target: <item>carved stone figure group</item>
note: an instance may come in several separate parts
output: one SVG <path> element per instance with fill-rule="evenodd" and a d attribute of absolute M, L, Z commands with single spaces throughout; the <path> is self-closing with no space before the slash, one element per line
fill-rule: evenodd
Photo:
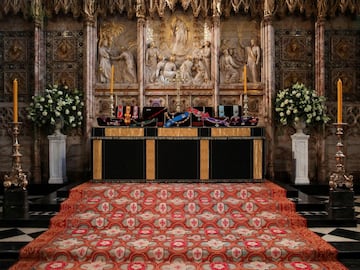
<path fill-rule="evenodd" d="M 119 75 L 115 76 L 118 82 L 125 83 L 137 83 L 137 74 L 135 58 L 131 51 L 122 46 L 120 49 L 120 53 L 117 55 L 112 55 L 110 46 L 110 42 L 108 38 L 104 37 L 100 39 L 98 52 L 99 56 L 99 79 L 101 83 L 108 83 L 111 78 L 111 68 L 112 64 L 116 64 L 119 68 L 116 70 L 120 73 L 116 73 Z"/>
<path fill-rule="evenodd" d="M 256 83 L 260 81 L 259 75 L 260 69 L 260 65 L 261 51 L 260 47 L 256 44 L 255 39 L 251 39 L 249 46 L 243 45 L 240 43 L 241 50 L 231 47 L 228 40 L 223 40 L 223 44 L 221 48 L 219 63 L 220 71 L 220 82 L 225 84 L 232 83 L 236 83 L 243 82 L 243 65 L 246 65 L 247 71 L 247 76 L 246 81 Z"/>
<path fill-rule="evenodd" d="M 149 83 L 168 83 L 175 82 L 178 78 L 182 84 L 197 85 L 208 83 L 211 79 L 211 45 L 210 41 L 206 40 L 202 42 L 194 41 L 192 50 L 188 50 L 188 54 L 183 56 L 174 54 L 167 56 L 165 51 L 161 51 L 156 45 L 154 41 L 149 43 L 145 52 L 145 80 Z M 260 81 L 259 75 L 261 51 L 260 47 L 256 44 L 255 39 L 251 39 L 249 46 L 239 45 L 243 49 L 242 53 L 235 54 L 236 50 L 223 41 L 224 45 L 220 49 L 219 67 L 220 71 L 220 82 L 225 84 L 234 83 L 239 83 L 243 81 L 242 73 L 244 63 L 247 67 L 247 81 L 256 83 Z M 117 55 L 112 55 L 110 47 L 110 41 L 105 36 L 99 40 L 99 82 L 106 83 L 110 81 L 111 73 L 111 65 L 114 64 L 118 66 L 116 76 L 116 81 L 123 83 L 137 83 L 137 71 L 135 58 L 131 51 L 123 47 L 121 47 Z M 184 37 L 177 37 L 178 44 L 182 42 Z M 183 28 L 181 36 L 186 32 Z M 181 23 L 178 27 L 182 28 Z"/>
<path fill-rule="evenodd" d="M 150 43 L 145 55 L 145 63 L 147 70 L 147 82 L 154 83 L 169 83 L 174 82 L 179 79 L 184 84 L 201 84 L 210 80 L 211 76 L 211 45 L 209 41 L 206 41 L 201 45 L 194 46 L 192 53 L 185 56 L 186 57 L 176 56 L 174 53 L 167 57 L 161 54 L 159 49 L 156 46 L 154 42 Z"/>

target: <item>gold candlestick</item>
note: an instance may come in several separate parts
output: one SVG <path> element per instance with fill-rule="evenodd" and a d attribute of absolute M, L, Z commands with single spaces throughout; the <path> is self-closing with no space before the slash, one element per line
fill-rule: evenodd
<path fill-rule="evenodd" d="M 14 187 L 16 188 L 20 188 L 24 190 L 26 190 L 28 183 L 26 174 L 23 171 L 21 165 L 21 159 L 22 155 L 19 150 L 20 149 L 20 145 L 18 141 L 19 132 L 19 128 L 20 122 L 14 122 L 12 123 L 13 127 L 12 131 L 13 143 L 12 166 L 12 170 L 10 174 L 11 175 L 5 175 L 3 184 L 6 190 Z"/>
<path fill-rule="evenodd" d="M 115 117 L 115 113 L 114 98 L 114 94 L 110 94 L 110 115 L 111 119 L 113 117 Z"/>
<path fill-rule="evenodd" d="M 353 190 L 353 176 L 351 175 L 346 175 L 345 168 L 344 164 L 345 156 L 343 152 L 343 148 L 344 146 L 342 140 L 344 133 L 344 128 L 342 128 L 348 124 L 345 123 L 335 123 L 336 129 L 336 133 L 338 140 L 337 144 L 336 145 L 337 150 L 335 155 L 336 163 L 336 171 L 331 174 L 329 183 L 330 189 L 331 190 L 336 190 L 337 188 L 341 188 L 343 187 L 348 189 Z"/>
<path fill-rule="evenodd" d="M 181 90 L 180 92 L 181 88 L 181 80 L 179 71 L 177 71 L 176 76 L 177 95 L 176 100 L 176 112 L 179 113 L 181 112 Z"/>
<path fill-rule="evenodd" d="M 243 102 L 243 115 L 244 117 L 248 117 L 248 96 L 245 92 Z"/>

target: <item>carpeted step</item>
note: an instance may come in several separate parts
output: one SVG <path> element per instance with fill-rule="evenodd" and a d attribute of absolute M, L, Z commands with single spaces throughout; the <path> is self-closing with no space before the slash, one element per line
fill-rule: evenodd
<path fill-rule="evenodd" d="M 37 240 L 23 248 L 21 252 L 21 257 L 28 258 L 38 258 L 54 260 L 91 260 L 97 256 L 104 256 L 107 260 L 120 261 L 130 261 L 138 256 L 143 259 L 151 258 L 159 262 L 178 256 L 183 257 L 188 261 L 209 260 L 217 256 L 225 261 L 251 261 L 255 260 L 268 261 L 290 261 L 297 259 L 311 261 L 325 259 L 336 259 L 336 249 L 329 245 L 314 233 L 305 228 L 287 229 L 275 227 L 267 229 L 257 229 L 245 227 L 224 230 L 213 226 L 207 226 L 196 229 L 190 229 L 178 226 L 166 231 L 144 226 L 142 229 L 128 230 L 118 227 L 97 230 L 83 227 L 56 232 L 51 230 L 42 234 Z"/>
<path fill-rule="evenodd" d="M 57 262 L 59 269 L 143 269 L 171 269 L 178 264 L 181 269 L 273 269 L 317 269 L 344 269 L 337 260 L 337 250 L 307 228 L 305 219 L 296 214 L 294 204 L 287 199 L 285 190 L 269 182 L 264 183 L 179 184 L 137 183 L 86 183 L 76 187 L 71 192 L 69 198 L 62 204 L 60 213 L 51 219 L 51 228 L 22 249 L 20 255 L 21 261 L 12 269 L 39 261 L 35 267 L 21 269 L 57 269 L 50 262 Z M 301 268 L 311 264 L 314 268 Z M 92 264 L 95 260 L 99 268 Z M 147 262 L 143 266 L 140 262 Z"/>
<path fill-rule="evenodd" d="M 275 270 L 310 270 L 314 269 L 329 270 L 347 270 L 347 268 L 337 261 L 327 260 L 329 261 L 314 261 L 310 262 L 304 261 L 282 262 L 262 262 L 258 261 L 250 262 L 237 262 L 239 263 L 218 261 L 210 262 L 190 262 L 184 261 L 180 258 L 176 258 L 172 261 L 160 264 L 156 262 L 152 261 L 122 262 L 110 262 L 101 260 L 89 262 L 84 262 L 72 261 L 68 262 L 60 261 L 47 261 L 23 260 L 8 270 L 19 270 L 30 269 L 34 270 L 55 269 L 77 270 L 80 269 L 100 269 L 123 270 L 194 270 Z"/>

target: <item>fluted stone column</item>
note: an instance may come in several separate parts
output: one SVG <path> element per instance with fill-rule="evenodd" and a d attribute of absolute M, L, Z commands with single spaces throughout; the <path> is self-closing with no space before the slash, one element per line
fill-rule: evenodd
<path fill-rule="evenodd" d="M 220 16 L 218 15 L 214 15 L 213 18 L 213 34 L 212 55 L 211 70 L 212 74 L 211 75 L 214 81 L 214 91 L 213 95 L 214 99 L 214 111 L 215 115 L 218 115 L 219 95 L 220 95 L 219 90 L 220 92 L 219 86 L 220 74 L 219 65 L 219 61 L 220 39 L 221 39 L 220 32 Z"/>
<path fill-rule="evenodd" d="M 321 15 L 315 23 L 315 91 L 320 95 L 325 95 L 325 27 L 324 29 L 325 19 Z M 317 159 L 319 163 L 317 174 L 318 181 L 325 180 L 326 176 L 325 155 L 326 155 L 325 150 L 325 140 L 324 136 L 317 136 L 317 145 L 316 143 L 317 151 Z"/>
<path fill-rule="evenodd" d="M 45 79 L 46 71 L 46 65 L 45 61 L 46 57 L 46 50 L 45 46 L 44 35 L 42 9 L 41 2 L 37 1 L 32 1 L 32 12 L 34 16 L 34 75 L 34 95 L 38 94 L 45 89 L 46 85 Z M 34 183 L 38 184 L 42 182 L 41 163 L 41 145 L 40 138 L 41 136 L 39 128 L 35 127 L 34 134 L 34 158 L 33 162 L 32 175 Z"/>
<path fill-rule="evenodd" d="M 264 82 L 264 104 L 263 108 L 264 122 L 266 126 L 266 132 L 268 142 L 267 165 L 267 173 L 270 178 L 274 178 L 274 161 L 273 159 L 275 147 L 274 140 L 274 130 L 272 109 L 273 107 L 273 97 L 275 94 L 275 39 L 274 28 L 272 24 L 272 16 L 268 14 L 269 15 L 264 16 L 264 19 L 262 23 L 262 43 L 264 64 L 262 81 Z"/>
<path fill-rule="evenodd" d="M 95 103 L 95 94 L 96 72 L 96 65 L 97 45 L 97 32 L 95 11 L 93 6 L 91 0 L 86 0 L 88 1 L 84 1 L 84 9 L 85 19 L 84 23 L 85 43 L 85 52 L 83 74 L 83 81 L 84 99 L 86 111 L 84 117 L 85 121 L 85 132 L 84 137 L 85 143 L 83 144 L 84 150 L 84 156 L 90 157 L 91 145 L 90 146 L 91 131 L 93 126 L 96 121 L 95 116 L 95 109 L 94 111 Z M 90 163 L 91 159 L 89 159 L 88 169 L 90 172 L 91 165 Z"/>
<path fill-rule="evenodd" d="M 144 55 L 145 47 L 146 45 L 144 41 L 145 37 L 145 33 L 144 29 L 145 25 L 145 21 L 144 17 L 140 16 L 142 17 L 138 18 L 137 25 L 137 38 L 138 42 L 137 55 L 137 72 L 138 76 L 139 92 L 139 106 L 141 110 L 144 106 L 144 99 L 145 101 L 144 92 L 144 72 L 145 64 Z"/>
<path fill-rule="evenodd" d="M 94 116 L 94 101 L 95 103 L 94 96 L 94 87 L 96 80 L 96 59 L 95 55 L 97 54 L 96 46 L 97 36 L 97 32 L 96 27 L 94 22 L 90 21 L 86 21 L 85 28 L 85 42 L 86 46 L 85 55 L 84 62 L 85 60 L 84 67 L 84 93 L 85 97 L 86 113 L 85 117 L 86 121 L 86 137 L 89 137 L 91 133 L 91 127 L 93 126 Z"/>

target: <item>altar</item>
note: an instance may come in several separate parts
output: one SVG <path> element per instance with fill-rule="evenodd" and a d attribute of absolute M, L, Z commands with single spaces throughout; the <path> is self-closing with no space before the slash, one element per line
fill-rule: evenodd
<path fill-rule="evenodd" d="M 179 182 L 186 181 L 225 181 L 237 181 L 242 182 L 263 181 L 265 172 L 265 136 L 263 127 L 176 127 L 170 128 L 148 127 L 121 127 L 111 126 L 109 127 L 93 127 L 91 141 L 92 171 L 93 181 L 175 181 Z"/>

